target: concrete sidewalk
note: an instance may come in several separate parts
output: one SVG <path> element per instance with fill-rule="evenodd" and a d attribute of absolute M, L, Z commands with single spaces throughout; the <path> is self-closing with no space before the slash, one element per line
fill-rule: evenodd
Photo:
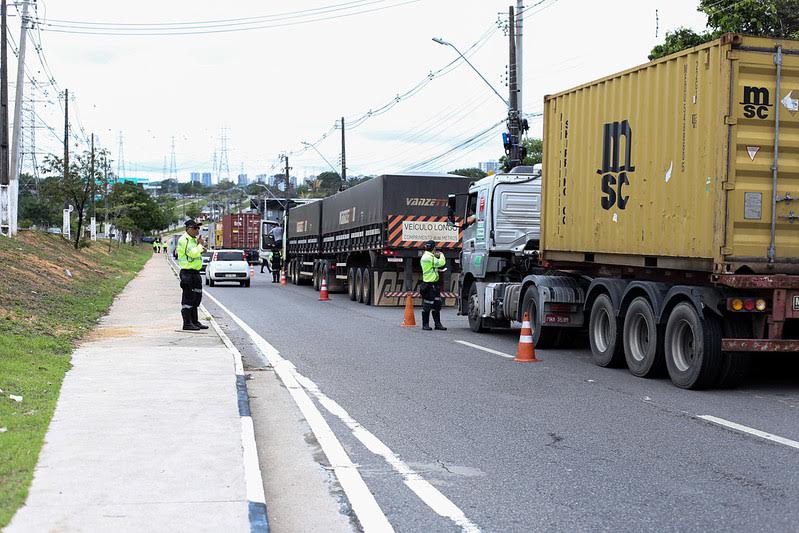
<path fill-rule="evenodd" d="M 137 278 L 125 289 L 93 335 L 73 354 L 73 368 L 68 373 L 41 453 L 28 499 L 7 528 L 7 533 L 55 531 L 250 531 L 242 446 L 242 425 L 239 413 L 233 356 L 212 329 L 199 333 L 180 333 L 180 288 L 163 255 L 154 255 Z"/>

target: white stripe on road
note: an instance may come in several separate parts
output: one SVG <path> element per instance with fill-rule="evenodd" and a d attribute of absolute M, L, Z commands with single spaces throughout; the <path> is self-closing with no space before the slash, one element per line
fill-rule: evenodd
<path fill-rule="evenodd" d="M 478 345 L 465 341 L 459 340 L 455 340 L 455 342 L 466 346 L 487 352 L 492 354 L 511 359 L 514 359 L 515 356 L 511 355 L 495 350 Z"/>
<path fill-rule="evenodd" d="M 317 398 L 321 405 L 333 415 L 339 418 L 351 430 L 353 435 L 371 452 L 384 458 L 394 470 L 401 474 L 405 483 L 425 504 L 442 517 L 448 518 L 468 533 L 478 533 L 480 529 L 455 504 L 401 460 L 392 450 L 353 418 L 339 404 L 322 393 L 313 381 L 297 372 L 293 363 L 281 357 L 276 349 L 214 297 L 207 295 L 240 326 L 251 338 L 256 346 L 263 352 L 287 387 L 305 416 L 327 456 L 358 517 L 367 533 L 379 530 L 369 528 L 361 517 L 353 497 L 357 496 L 363 499 L 370 499 L 385 521 L 385 525 L 392 531 L 391 527 L 352 462 L 316 407 L 302 387 Z M 351 494 L 345 484 L 362 484 L 366 494 Z M 331 455 L 323 442 L 323 438 L 331 439 L 335 442 L 327 442 L 331 447 L 340 449 L 340 454 Z M 325 428 L 327 433 L 318 434 L 309 416 L 315 419 Z M 298 399 L 300 395 L 309 412 L 303 409 Z"/>
<path fill-rule="evenodd" d="M 440 516 L 448 518 L 466 532 L 475 533 L 481 530 L 466 517 L 464 512 L 443 494 L 411 468 L 395 453 L 373 434 L 352 418 L 344 408 L 321 392 L 316 384 L 303 376 L 296 374 L 298 380 L 302 386 L 318 399 L 321 405 L 333 415 L 337 417 L 351 430 L 353 435 L 371 452 L 382 457 L 397 472 L 402 476 L 405 484 L 427 505 Z"/>
<path fill-rule="evenodd" d="M 797 449 L 799 449 L 799 442 L 765 432 L 746 426 L 720 418 L 710 415 L 698 415 L 699 418 L 709 422 L 730 428 L 742 432 L 781 444 Z"/>
<path fill-rule="evenodd" d="M 213 301 L 250 337 L 257 348 L 263 353 L 291 395 L 310 427 L 327 458 L 365 532 L 390 532 L 394 531 L 357 469 L 313 402 L 297 381 L 293 364 L 280 356 L 277 350 L 237 316 L 225 307 L 220 301 L 210 294 L 205 294 Z"/>

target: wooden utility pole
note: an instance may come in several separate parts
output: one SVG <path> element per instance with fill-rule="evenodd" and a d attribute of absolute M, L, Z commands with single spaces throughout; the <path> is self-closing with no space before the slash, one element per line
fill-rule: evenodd
<path fill-rule="evenodd" d="M 65 89 L 64 108 L 64 158 L 63 162 L 64 174 L 64 179 L 68 180 L 69 164 L 69 131 L 68 108 L 69 97 L 68 94 L 68 89 Z"/>

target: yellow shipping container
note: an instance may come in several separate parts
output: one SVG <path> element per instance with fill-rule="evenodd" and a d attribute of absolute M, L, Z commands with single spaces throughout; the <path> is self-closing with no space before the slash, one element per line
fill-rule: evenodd
<path fill-rule="evenodd" d="M 546 264 L 587 263 L 712 272 L 717 274 L 761 272 L 796 273 L 799 267 L 799 42 L 727 34 L 718 40 L 545 98 L 543 206 L 541 251 Z"/>

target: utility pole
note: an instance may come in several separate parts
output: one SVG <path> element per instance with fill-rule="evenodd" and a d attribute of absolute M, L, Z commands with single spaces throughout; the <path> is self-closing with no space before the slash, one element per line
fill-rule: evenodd
<path fill-rule="evenodd" d="M 96 241 L 96 207 L 95 203 L 96 189 L 95 166 L 95 156 L 94 135 L 92 132 L 91 137 L 90 173 L 91 204 L 90 233 L 90 240 Z"/>
<path fill-rule="evenodd" d="M 516 29 L 515 44 L 516 50 L 515 57 L 517 88 L 517 106 L 520 113 L 523 111 L 523 12 L 524 8 L 523 4 L 523 0 L 517 0 L 516 13 Z"/>
<path fill-rule="evenodd" d="M 341 181 L 339 191 L 345 190 L 344 189 L 346 181 L 346 160 L 345 137 L 345 121 L 343 116 L 341 119 L 341 144 L 342 148 L 341 161 Z"/>
<path fill-rule="evenodd" d="M 20 145 L 23 97 L 23 91 L 25 82 L 24 76 L 28 15 L 28 0 L 22 0 L 21 25 L 17 69 L 17 75 L 11 151 L 10 158 L 9 207 L 8 211 L 10 224 L 9 229 L 9 236 L 17 234 L 17 216 L 20 168 Z"/>
<path fill-rule="evenodd" d="M 283 232 L 284 230 L 283 241 L 282 258 L 286 258 L 288 238 L 289 210 L 289 175 L 291 168 L 289 165 L 289 159 L 288 154 L 284 154 L 283 157 L 285 161 L 285 204 L 284 209 Z"/>
<path fill-rule="evenodd" d="M 289 197 L 289 190 L 290 184 L 289 173 L 291 169 L 289 165 L 289 159 L 286 153 L 283 157 L 285 161 L 285 173 L 284 180 L 285 186 L 284 184 L 285 189 L 284 193 L 287 200 Z"/>
<path fill-rule="evenodd" d="M 521 161 L 519 145 L 520 130 L 520 124 L 518 106 L 517 75 L 514 8 L 510 5 L 509 10 L 509 107 L 508 118 L 509 142 L 510 146 L 507 158 L 509 170 L 519 165 Z"/>
<path fill-rule="evenodd" d="M 7 0 L 0 0 L 0 7 L 0 47 L 0 115 L 0 155 L 0 232 L 10 237 L 12 224 L 10 211 L 11 197 L 11 190 L 9 168 L 8 123 L 8 87 L 7 64 Z"/>
<path fill-rule="evenodd" d="M 105 209 L 104 220 L 104 228 L 105 236 L 108 238 L 109 252 L 111 251 L 111 234 L 109 224 L 109 197 L 110 187 L 108 173 L 108 157 L 106 154 L 103 159 L 104 175 L 104 186 L 105 190 L 104 195 L 104 205 Z"/>
<path fill-rule="evenodd" d="M 63 163 L 64 175 L 64 179 L 67 180 L 68 178 L 69 160 L 69 135 L 68 102 L 69 102 L 68 89 L 65 89 L 64 120 L 64 159 Z"/>

